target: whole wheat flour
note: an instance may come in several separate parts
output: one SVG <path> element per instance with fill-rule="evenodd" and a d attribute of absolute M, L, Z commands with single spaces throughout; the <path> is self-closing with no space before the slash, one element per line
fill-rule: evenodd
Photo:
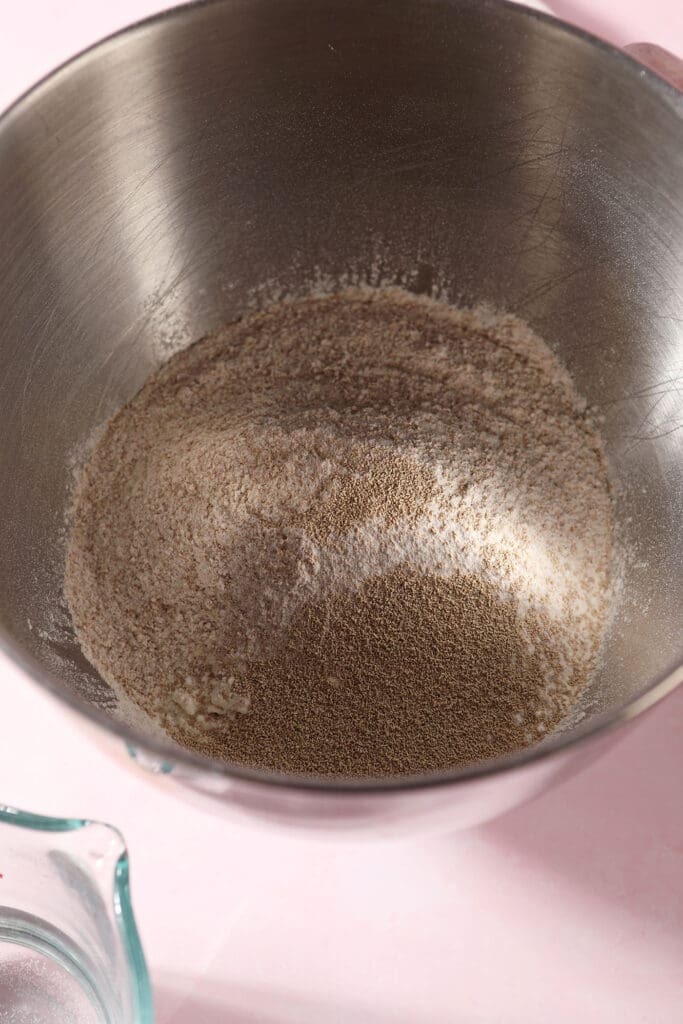
<path fill-rule="evenodd" d="M 509 752 L 542 739 L 564 717 L 592 675 L 608 610 L 612 517 L 607 472 L 598 435 L 568 376 L 544 343 L 516 318 L 452 308 L 398 291 L 358 291 L 282 304 L 234 323 L 172 358 L 110 422 L 77 483 L 64 590 L 84 653 L 116 691 L 134 702 L 179 743 L 222 760 L 287 772 L 358 777 L 412 774 L 457 766 Z"/>

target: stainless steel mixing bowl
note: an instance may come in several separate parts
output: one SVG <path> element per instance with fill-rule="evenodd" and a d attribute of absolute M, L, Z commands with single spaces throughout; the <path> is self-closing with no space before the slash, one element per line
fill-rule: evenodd
<path fill-rule="evenodd" d="M 135 746 L 195 789 L 244 809 L 300 824 L 383 827 L 455 827 L 492 816 L 581 764 L 612 742 L 615 725 L 635 718 L 681 682 L 683 579 L 683 100 L 674 88 L 629 57 L 548 17 L 492 0 L 227 0 L 177 9 L 107 40 L 57 71 L 17 103 L 0 121 L 0 631 L 3 648 L 33 677 L 89 719 Z M 441 284 L 459 301 L 487 301 L 518 313 L 549 339 L 587 397 L 604 415 L 604 435 L 614 476 L 625 563 L 621 600 L 598 676 L 575 725 L 534 750 L 471 770 L 395 783 L 345 785 L 265 776 L 186 755 L 111 719 L 112 695 L 80 654 L 60 597 L 65 508 L 79 447 L 168 354 L 268 296 L 350 276 L 376 282 L 398 281 L 420 292 Z"/>

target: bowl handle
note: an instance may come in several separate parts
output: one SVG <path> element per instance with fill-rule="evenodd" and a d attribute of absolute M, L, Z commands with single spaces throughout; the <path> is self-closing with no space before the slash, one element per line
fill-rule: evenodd
<path fill-rule="evenodd" d="M 633 43 L 624 47 L 625 52 L 653 71 L 683 93 L 683 60 L 658 45 L 649 43 Z"/>

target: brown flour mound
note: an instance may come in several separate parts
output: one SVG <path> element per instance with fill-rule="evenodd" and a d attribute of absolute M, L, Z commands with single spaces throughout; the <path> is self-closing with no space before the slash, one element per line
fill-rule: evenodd
<path fill-rule="evenodd" d="M 529 728 L 536 729 L 535 711 L 543 706 L 537 694 L 545 666 L 540 655 L 529 653 L 510 602 L 500 602 L 493 588 L 474 576 L 439 579 L 400 568 L 384 576 L 370 578 L 353 593 L 337 593 L 315 605 L 306 605 L 290 625 L 286 641 L 276 657 L 247 666 L 239 685 L 251 694 L 248 729 L 238 722 L 226 730 L 222 727 L 201 745 L 215 756 L 290 772 L 305 770 L 319 774 L 357 775 L 361 764 L 366 775 L 399 774 L 408 771 L 444 769 L 521 747 Z M 193 747 L 193 730 L 180 723 L 175 736 Z M 514 670 L 501 673 L 501 649 Z"/>
<path fill-rule="evenodd" d="M 100 672 L 184 745 L 226 760 L 283 771 L 355 777 L 424 772 L 464 764 L 520 748 L 546 734 L 565 716 L 592 674 L 608 609 L 612 519 L 606 471 L 598 436 L 567 376 L 545 345 L 515 318 L 463 312 L 397 292 L 355 292 L 285 304 L 245 318 L 171 359 L 110 423 L 77 485 L 64 589 L 83 650 Z"/>

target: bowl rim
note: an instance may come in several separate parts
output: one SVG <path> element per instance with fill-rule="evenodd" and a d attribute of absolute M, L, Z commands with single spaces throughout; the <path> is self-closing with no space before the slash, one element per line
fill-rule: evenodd
<path fill-rule="evenodd" d="M 544 761 L 552 756 L 584 745 L 599 734 L 606 734 L 639 717 L 675 690 L 683 681 L 683 663 L 673 666 L 624 703 L 600 713 L 566 733 L 555 733 L 539 744 L 509 755 L 479 762 L 471 766 L 411 776 L 350 779 L 287 774 L 248 767 L 240 764 L 216 761 L 112 718 L 106 711 L 83 701 L 63 687 L 56 673 L 51 672 L 12 638 L 0 624 L 0 650 L 31 680 L 36 682 L 58 699 L 102 729 L 117 736 L 131 747 L 160 758 L 163 771 L 172 771 L 176 764 L 207 774 L 220 775 L 252 786 L 335 797 L 362 795 L 388 796 L 487 779 Z M 59 79 L 82 66 L 91 59 L 131 37 L 156 27 L 168 21 L 194 17 L 204 9 L 228 5 L 231 0 L 192 0 L 131 23 L 84 48 L 49 72 L 17 97 L 0 115 L 0 133 Z M 637 75 L 665 101 L 672 104 L 683 120 L 683 94 L 667 80 L 626 52 L 590 33 L 548 13 L 510 0 L 440 0 L 449 6 L 475 8 L 479 11 L 503 9 L 513 16 L 549 24 L 558 32 L 592 46 L 606 58 L 622 65 L 628 73 Z M 417 4 L 434 0 L 413 0 Z"/>

